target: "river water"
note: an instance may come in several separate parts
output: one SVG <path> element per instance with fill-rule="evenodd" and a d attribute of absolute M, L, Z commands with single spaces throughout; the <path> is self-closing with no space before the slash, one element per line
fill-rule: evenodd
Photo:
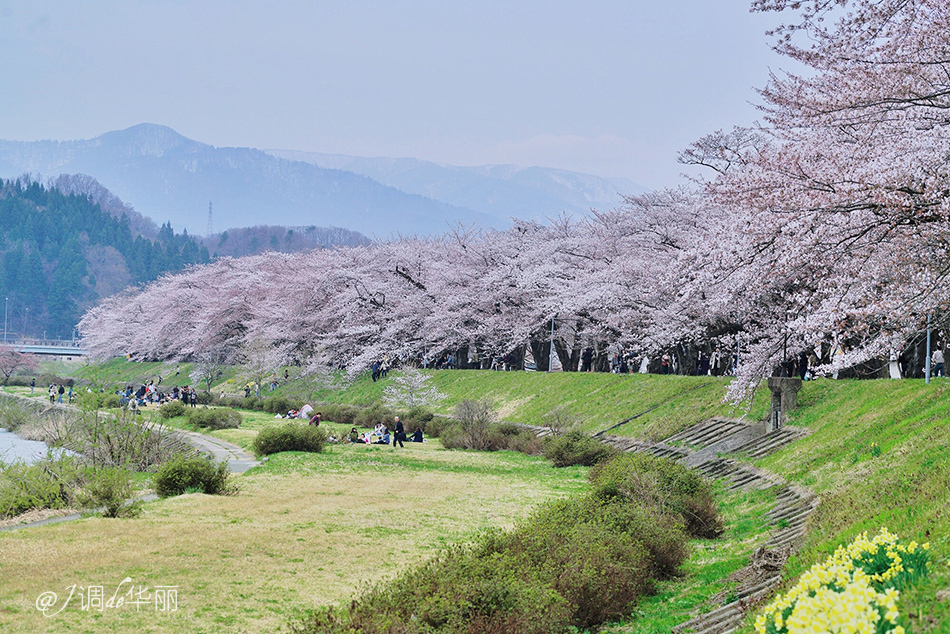
<path fill-rule="evenodd" d="M 1 427 L 0 430 L 0 462 L 9 464 L 17 460 L 22 460 L 29 464 L 36 462 L 46 456 L 48 447 L 44 442 L 40 441 L 25 440 Z"/>

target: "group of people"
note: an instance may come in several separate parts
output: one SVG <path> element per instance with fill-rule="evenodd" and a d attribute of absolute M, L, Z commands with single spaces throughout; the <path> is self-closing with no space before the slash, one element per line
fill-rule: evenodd
<path fill-rule="evenodd" d="M 131 409 L 146 406 L 151 403 L 159 405 L 176 400 L 192 407 L 197 407 L 198 401 L 197 389 L 187 385 L 182 387 L 174 386 L 169 392 L 159 389 L 154 381 L 147 381 L 136 389 L 131 385 L 127 385 L 125 389 L 117 392 L 120 398 L 120 404 Z"/>
<path fill-rule="evenodd" d="M 299 410 L 291 409 L 284 415 L 277 414 L 275 418 L 293 419 L 308 420 L 310 426 L 319 426 L 322 419 L 322 413 L 318 412 L 314 413 L 314 408 L 309 404 L 304 404 Z"/>
<path fill-rule="evenodd" d="M 394 361 L 387 358 L 385 358 L 374 361 L 371 368 L 372 372 L 372 381 L 376 382 L 381 379 L 387 377 L 389 370 L 394 366 Z"/>
<path fill-rule="evenodd" d="M 63 385 L 49 384 L 48 393 L 50 404 L 59 403 L 64 403 L 64 397 L 67 393 L 67 388 Z M 75 395 L 73 387 L 69 385 L 68 392 L 68 403 L 71 404 L 74 402 Z M 35 379 L 32 379 L 30 385 L 32 394 L 35 387 Z"/>
<path fill-rule="evenodd" d="M 422 430 L 417 428 L 411 436 L 407 436 L 404 426 L 397 415 L 393 422 L 393 427 L 391 431 L 383 422 L 377 422 L 373 431 L 360 433 L 357 428 L 353 427 L 347 437 L 348 442 L 353 443 L 387 445 L 391 442 L 393 447 L 399 446 L 404 447 L 404 442 L 414 442 L 421 443 L 425 441 Z"/>

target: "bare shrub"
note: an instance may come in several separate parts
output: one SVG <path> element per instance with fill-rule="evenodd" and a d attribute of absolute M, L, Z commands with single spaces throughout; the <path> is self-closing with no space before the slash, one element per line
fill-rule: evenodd
<path fill-rule="evenodd" d="M 583 417 L 578 414 L 565 405 L 558 405 L 547 413 L 543 419 L 543 426 L 548 428 L 555 435 L 562 435 L 583 425 L 584 421 Z"/>
<path fill-rule="evenodd" d="M 454 411 L 456 423 L 442 431 L 442 444 L 448 448 L 484 450 L 498 449 L 494 445 L 491 430 L 491 426 L 496 417 L 495 411 L 491 402 L 487 398 L 478 400 L 463 400 L 457 404 Z"/>

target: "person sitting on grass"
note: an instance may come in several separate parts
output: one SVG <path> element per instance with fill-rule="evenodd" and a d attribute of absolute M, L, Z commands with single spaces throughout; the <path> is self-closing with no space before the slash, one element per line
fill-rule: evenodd
<path fill-rule="evenodd" d="M 410 441 L 413 442 L 420 443 L 424 442 L 423 432 L 421 429 L 417 428 L 412 435 Z"/>
<path fill-rule="evenodd" d="M 374 444 L 379 444 L 388 445 L 391 439 L 389 430 L 384 426 L 380 424 L 376 428 L 382 430 L 378 433 L 374 433 L 374 435 L 378 440 L 375 441 Z"/>
<path fill-rule="evenodd" d="M 351 431 L 349 433 L 349 442 L 354 443 L 361 442 L 361 438 L 359 433 L 356 427 L 352 427 Z"/>

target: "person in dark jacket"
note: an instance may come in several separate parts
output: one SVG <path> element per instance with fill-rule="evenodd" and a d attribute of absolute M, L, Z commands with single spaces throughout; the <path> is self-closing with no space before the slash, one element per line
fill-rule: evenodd
<path fill-rule="evenodd" d="M 406 438 L 405 430 L 403 424 L 397 415 L 394 419 L 393 448 L 395 448 L 397 441 L 399 444 L 399 446 L 405 448 L 403 443 Z"/>

